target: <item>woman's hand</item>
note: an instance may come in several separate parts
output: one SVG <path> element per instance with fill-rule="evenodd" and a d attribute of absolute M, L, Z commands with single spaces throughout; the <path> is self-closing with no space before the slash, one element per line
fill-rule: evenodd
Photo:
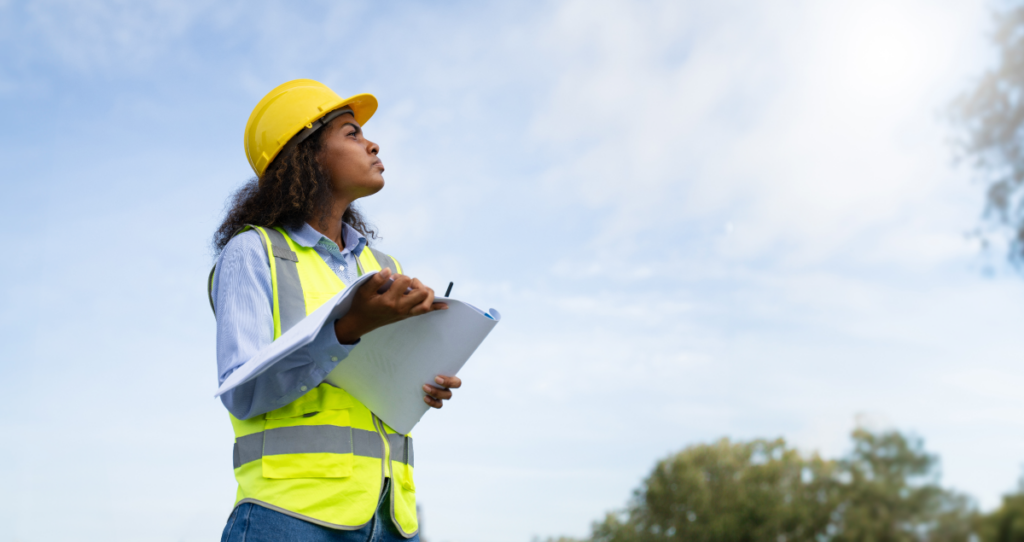
<path fill-rule="evenodd" d="M 394 275 L 388 267 L 369 279 L 355 292 L 352 306 L 347 314 L 335 322 L 335 333 L 340 344 L 353 344 L 363 335 L 380 327 L 411 317 L 437 310 L 447 309 L 447 304 L 434 302 L 434 290 L 425 286 L 417 279 L 402 275 Z M 395 280 L 385 292 L 378 293 L 393 276 Z"/>
<path fill-rule="evenodd" d="M 443 405 L 442 400 L 449 400 L 452 396 L 450 389 L 455 389 L 461 387 L 461 379 L 454 376 L 448 377 L 439 375 L 435 378 L 435 382 L 441 387 L 425 384 L 423 385 L 423 389 L 426 394 L 424 401 L 431 407 L 440 409 Z"/>

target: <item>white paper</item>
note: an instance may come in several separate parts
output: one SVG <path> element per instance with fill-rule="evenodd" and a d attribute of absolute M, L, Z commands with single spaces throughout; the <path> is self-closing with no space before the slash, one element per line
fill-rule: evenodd
<path fill-rule="evenodd" d="M 435 311 L 385 326 L 363 336 L 360 342 L 350 353 L 326 378 L 327 382 L 344 389 L 365 405 L 393 429 L 403 434 L 408 433 L 430 407 L 424 401 L 423 384 L 437 385 L 434 379 L 437 375 L 454 376 L 458 372 L 501 318 L 495 308 L 486 313 L 466 303 L 448 298 L 438 298 L 437 301 L 448 303 L 448 310 Z"/>
<path fill-rule="evenodd" d="M 423 400 L 422 384 L 435 384 L 434 377 L 438 375 L 453 376 L 458 372 L 501 318 L 495 309 L 485 312 L 464 302 L 449 298 L 436 298 L 437 302 L 447 303 L 449 308 L 406 319 L 367 333 L 350 353 L 325 379 L 328 383 L 346 390 L 365 405 L 393 429 L 404 434 L 408 433 L 430 407 Z M 363 275 L 230 374 L 217 391 L 216 397 L 257 377 L 279 361 L 313 341 L 326 322 L 335 320 L 345 315 L 351 307 L 352 295 L 374 272 Z"/>

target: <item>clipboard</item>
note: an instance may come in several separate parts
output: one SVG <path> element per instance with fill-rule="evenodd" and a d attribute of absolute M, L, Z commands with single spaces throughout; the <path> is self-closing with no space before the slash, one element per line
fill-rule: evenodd
<path fill-rule="evenodd" d="M 327 383 L 345 389 L 396 431 L 406 435 L 430 407 L 423 400 L 422 384 L 433 383 L 436 375 L 454 376 L 460 370 L 502 317 L 495 308 L 485 312 L 467 303 L 449 298 L 437 298 L 449 306 L 448 310 L 434 311 L 381 327 L 363 336 L 360 342 L 325 379 Z M 377 272 L 371 272 L 363 275 L 279 337 L 256 355 L 233 371 L 217 390 L 215 397 L 256 378 L 279 361 L 312 342 L 325 324 L 341 318 L 351 307 L 354 292 Z"/>

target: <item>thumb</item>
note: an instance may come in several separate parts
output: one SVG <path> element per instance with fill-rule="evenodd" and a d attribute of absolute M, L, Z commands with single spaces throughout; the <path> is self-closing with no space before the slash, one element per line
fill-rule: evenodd
<path fill-rule="evenodd" d="M 391 273 L 389 268 L 386 268 L 370 277 L 365 286 L 369 290 L 371 289 L 375 291 L 385 284 L 389 280 Z"/>

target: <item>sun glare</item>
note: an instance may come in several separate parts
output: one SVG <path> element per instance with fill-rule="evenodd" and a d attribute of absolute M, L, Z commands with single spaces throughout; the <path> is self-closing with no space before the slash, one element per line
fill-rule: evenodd
<path fill-rule="evenodd" d="M 886 101 L 912 99 L 927 87 L 942 68 L 943 48 L 940 28 L 936 28 L 936 21 L 928 21 L 930 11 L 911 4 L 884 3 L 869 6 L 852 13 L 845 13 L 847 32 L 843 32 L 846 82 L 868 99 Z"/>

